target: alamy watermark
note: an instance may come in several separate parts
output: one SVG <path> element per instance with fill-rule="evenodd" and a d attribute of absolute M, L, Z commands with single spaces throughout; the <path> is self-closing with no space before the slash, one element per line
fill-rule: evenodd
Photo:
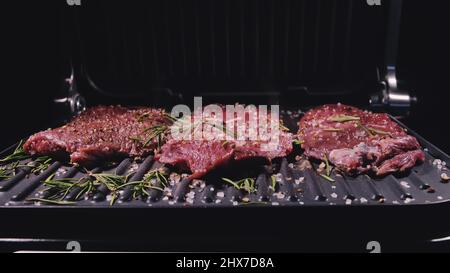
<path fill-rule="evenodd" d="M 186 105 L 181 104 L 174 107 L 171 112 L 171 116 L 177 119 L 171 127 L 171 137 L 176 140 L 212 140 L 235 141 L 239 142 L 246 141 L 256 141 L 260 142 L 262 150 L 269 151 L 277 149 L 279 143 L 280 131 L 280 126 L 279 105 L 258 105 L 260 106 L 239 104 L 231 105 L 223 105 L 211 104 L 203 107 L 202 97 L 195 97 L 193 111 Z"/>
<path fill-rule="evenodd" d="M 81 6 L 81 0 L 66 0 L 66 3 L 70 6 Z"/>
<path fill-rule="evenodd" d="M 381 0 L 366 0 L 367 4 L 371 6 L 381 6 Z"/>

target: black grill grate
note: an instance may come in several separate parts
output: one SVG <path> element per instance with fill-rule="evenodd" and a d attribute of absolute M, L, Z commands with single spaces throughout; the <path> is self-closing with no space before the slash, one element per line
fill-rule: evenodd
<path fill-rule="evenodd" d="M 283 158 L 274 163 L 274 168 L 261 168 L 257 170 L 242 170 L 242 174 L 253 173 L 257 187 L 257 192 L 248 194 L 220 181 L 220 175 L 200 181 L 195 181 L 198 185 L 194 187 L 192 182 L 187 179 L 183 179 L 167 188 L 165 192 L 150 188 L 148 198 L 136 200 L 132 196 L 132 191 L 130 187 L 123 190 L 113 207 L 210 207 L 255 206 L 311 206 L 350 205 L 402 205 L 421 204 L 445 202 L 450 200 L 450 185 L 445 183 L 439 176 L 447 169 L 440 169 L 433 163 L 437 159 L 450 164 L 449 156 L 444 153 L 409 129 L 409 133 L 417 137 L 425 151 L 426 161 L 413 169 L 410 173 L 401 175 L 389 175 L 383 178 L 374 178 L 364 175 L 355 177 L 333 176 L 335 183 L 331 183 L 317 175 L 315 171 L 317 164 L 313 163 L 313 168 L 302 171 L 297 168 L 294 156 Z M 56 178 L 79 178 L 87 175 L 77 167 L 69 166 L 59 162 L 54 162 L 46 170 L 39 174 L 30 174 L 30 168 L 21 168 L 14 177 L 0 182 L 0 207 L 45 207 L 62 206 L 27 201 L 27 199 L 39 197 L 46 198 L 42 194 L 44 188 L 43 181 L 54 173 Z M 160 168 L 162 164 L 154 160 L 153 156 L 149 156 L 139 163 L 128 158 L 113 166 L 92 169 L 93 173 L 107 172 L 122 175 L 134 171 L 130 181 L 139 181 L 148 171 Z M 92 196 L 63 207 L 110 207 L 109 190 L 105 187 L 100 186 L 97 192 Z M 298 115 L 288 115 L 284 113 L 285 125 L 295 132 Z M 65 201 L 73 201 L 79 192 L 75 190 L 65 196 Z M 277 178 L 277 186 L 275 191 L 270 187 L 272 182 L 272 174 Z"/>

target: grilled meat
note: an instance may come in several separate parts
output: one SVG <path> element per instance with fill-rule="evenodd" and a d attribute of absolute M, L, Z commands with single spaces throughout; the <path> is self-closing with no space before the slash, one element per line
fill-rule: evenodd
<path fill-rule="evenodd" d="M 157 147 L 158 143 L 158 139 L 152 139 L 145 145 L 146 139 L 151 136 L 151 132 L 144 131 L 155 126 L 164 126 L 169 124 L 164 110 L 141 107 L 142 108 L 129 108 L 118 106 L 97 106 L 87 110 L 67 124 L 61 127 L 40 132 L 30 137 L 24 145 L 24 150 L 31 154 L 42 155 L 50 155 L 59 157 L 69 155 L 72 162 L 82 165 L 88 165 L 99 160 L 111 159 L 117 157 L 131 156 L 134 157 L 147 155 Z"/>
<path fill-rule="evenodd" d="M 424 160 L 424 155 L 417 140 L 413 137 L 408 135 L 398 124 L 391 120 L 387 114 L 373 113 L 353 107 L 340 104 L 324 105 L 307 112 L 300 121 L 299 138 L 303 140 L 303 146 L 306 156 L 322 160 L 326 158 L 338 168 L 344 172 L 354 174 L 362 173 L 372 170 L 379 176 L 398 171 L 403 171 L 412 167 L 417 163 Z"/>

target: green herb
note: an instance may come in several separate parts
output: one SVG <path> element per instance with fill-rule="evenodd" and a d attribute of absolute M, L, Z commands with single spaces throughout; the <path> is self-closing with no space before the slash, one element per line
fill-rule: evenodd
<path fill-rule="evenodd" d="M 67 201 L 55 200 L 40 198 L 29 198 L 31 199 L 27 199 L 27 201 L 38 202 L 42 202 L 51 204 L 60 205 L 71 205 L 77 203 L 73 201 Z"/>
<path fill-rule="evenodd" d="M 32 167 L 33 165 L 31 172 L 34 173 L 39 173 L 47 169 L 51 164 L 52 160 L 50 157 L 44 156 L 43 157 L 39 157 L 35 160 L 29 163 Z"/>
<path fill-rule="evenodd" d="M 290 128 L 288 128 L 280 121 L 279 125 L 281 130 L 287 132 L 291 131 L 288 129 Z"/>
<path fill-rule="evenodd" d="M 295 139 L 292 143 L 295 145 L 301 145 L 305 143 L 303 140 L 299 140 Z"/>
<path fill-rule="evenodd" d="M 327 180 L 331 182 L 335 182 L 336 181 L 332 178 L 331 177 L 331 173 L 332 169 L 328 159 L 326 155 L 324 155 L 324 161 L 326 166 L 325 171 L 326 174 L 318 174 L 322 177 Z"/>
<path fill-rule="evenodd" d="M 13 152 L 13 153 L 1 159 L 0 160 L 0 164 L 3 164 L 12 161 L 18 161 L 30 158 L 32 156 L 30 155 L 24 151 L 23 146 L 23 141 L 20 141 L 18 145 Z"/>
<path fill-rule="evenodd" d="M 271 177 L 271 186 L 270 186 L 275 193 L 276 190 L 276 186 L 277 184 L 276 177 L 277 176 L 273 175 Z"/>
<path fill-rule="evenodd" d="M 54 179 L 54 175 L 51 176 L 44 181 L 44 185 L 46 186 L 45 192 L 49 193 L 49 195 L 45 200 L 49 200 L 56 204 L 63 202 L 67 195 L 73 190 L 78 189 L 79 191 L 73 201 L 77 201 L 85 194 L 93 194 L 98 192 L 98 188 L 103 184 L 111 193 L 112 198 L 110 204 L 112 205 L 116 200 L 118 195 L 118 191 L 121 187 L 124 184 L 128 181 L 129 175 L 125 176 L 122 176 L 114 174 L 108 174 L 104 173 L 100 174 L 94 174 L 88 172 L 88 176 L 80 178 L 70 178 Z"/>
<path fill-rule="evenodd" d="M 331 164 L 330 166 L 329 161 L 326 155 L 324 155 L 324 161 L 326 165 L 326 175 L 329 176 L 330 176 L 331 172 Z"/>
<path fill-rule="evenodd" d="M 143 146 L 146 147 L 156 139 L 157 143 L 159 149 L 161 147 L 163 138 L 165 138 L 165 134 L 168 130 L 170 126 L 164 125 L 156 125 L 145 129 L 142 133 L 149 133 L 146 137 L 145 141 L 143 141 Z"/>
<path fill-rule="evenodd" d="M 375 134 L 383 135 L 387 135 L 391 136 L 392 135 L 388 132 L 387 132 L 380 130 L 369 127 L 366 128 L 371 132 Z"/>
<path fill-rule="evenodd" d="M 155 182 L 158 182 L 165 187 L 169 185 L 168 178 L 168 174 L 163 170 L 153 170 L 145 175 L 142 181 L 138 181 L 128 182 L 129 178 L 133 173 L 131 173 L 125 176 L 107 173 L 91 173 L 87 171 L 88 176 L 80 178 L 70 178 L 54 179 L 54 175 L 47 178 L 44 182 L 46 188 L 44 191 L 50 194 L 48 198 L 29 199 L 32 201 L 41 201 L 54 204 L 69 204 L 74 203 L 64 201 L 65 197 L 73 190 L 78 189 L 79 191 L 77 195 L 74 199 L 74 202 L 78 201 L 82 196 L 86 194 L 90 195 L 98 192 L 98 188 L 103 185 L 110 191 L 111 200 L 109 205 L 113 205 L 117 200 L 120 194 L 119 191 L 128 186 L 132 186 L 133 198 L 137 198 L 139 196 L 148 196 L 149 194 L 148 189 L 154 189 L 162 191 L 164 190 L 156 184 L 155 186 Z"/>
<path fill-rule="evenodd" d="M 237 181 L 233 181 L 230 179 L 226 178 L 222 178 L 225 182 L 230 183 L 234 187 L 239 190 L 243 190 L 247 192 L 247 193 L 251 193 L 256 192 L 256 188 L 255 179 L 251 178 L 245 178 Z"/>
<path fill-rule="evenodd" d="M 323 129 L 324 131 L 333 132 L 339 132 L 343 131 L 343 129 L 335 128 L 327 128 Z"/>
<path fill-rule="evenodd" d="M 148 190 L 153 189 L 161 191 L 164 191 L 164 189 L 158 185 L 162 185 L 164 187 L 169 187 L 168 174 L 164 170 L 160 169 L 158 170 L 154 170 L 149 172 L 144 176 L 142 180 L 138 181 L 129 182 L 122 185 L 117 188 L 120 189 L 128 186 L 132 186 L 133 198 L 134 200 L 141 196 L 141 197 L 150 196 Z"/>
<path fill-rule="evenodd" d="M 359 127 L 365 131 L 370 137 L 373 137 L 374 135 L 368 128 L 359 122 L 358 124 L 358 128 Z"/>
<path fill-rule="evenodd" d="M 0 180 L 2 180 L 11 178 L 10 171 L 7 169 L 3 167 L 0 167 Z"/>
<path fill-rule="evenodd" d="M 49 157 L 47 156 L 37 157 L 36 159 L 25 164 L 19 164 L 19 162 L 17 160 L 15 168 L 26 167 L 31 168 L 30 172 L 33 173 L 37 174 L 45 170 L 51 165 L 52 161 L 53 160 Z"/>
<path fill-rule="evenodd" d="M 360 117 L 354 116 L 343 115 L 339 115 L 337 116 L 333 116 L 329 118 L 329 121 L 338 122 L 358 121 L 360 120 Z"/>
<path fill-rule="evenodd" d="M 258 201 L 251 201 L 249 202 L 245 202 L 239 204 L 241 205 L 268 205 L 269 203 L 270 202 Z"/>
<path fill-rule="evenodd" d="M 144 147 L 148 146 L 148 145 L 156 140 L 159 149 L 161 148 L 163 140 L 165 139 L 165 135 L 167 131 L 168 131 L 170 127 L 177 119 L 166 113 L 162 116 L 167 120 L 163 123 L 158 125 L 154 125 L 147 128 L 142 131 L 142 134 L 149 134 L 143 139 L 136 137 L 130 137 L 130 139 L 138 142 L 142 142 Z M 150 117 L 150 111 L 141 115 L 137 117 L 138 122 L 143 122 L 146 118 Z"/>
<path fill-rule="evenodd" d="M 330 182 L 335 182 L 335 180 L 329 176 L 324 174 L 320 174 L 321 177 L 329 181 Z"/>

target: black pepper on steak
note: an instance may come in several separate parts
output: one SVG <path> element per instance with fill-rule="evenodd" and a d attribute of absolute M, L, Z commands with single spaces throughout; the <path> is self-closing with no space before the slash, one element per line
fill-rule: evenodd
<path fill-rule="evenodd" d="M 158 144 L 157 138 L 151 140 L 148 144 L 144 146 L 145 139 L 149 136 L 150 132 L 145 132 L 145 129 L 159 125 L 167 125 L 169 122 L 164 110 L 145 107 L 130 108 L 119 106 L 96 106 L 88 109 L 84 112 L 65 125 L 61 127 L 40 132 L 30 137 L 23 146 L 25 151 L 33 155 L 70 156 L 70 160 L 81 165 L 88 165 L 97 161 L 129 156 L 135 157 L 146 156 L 156 148 Z"/>

